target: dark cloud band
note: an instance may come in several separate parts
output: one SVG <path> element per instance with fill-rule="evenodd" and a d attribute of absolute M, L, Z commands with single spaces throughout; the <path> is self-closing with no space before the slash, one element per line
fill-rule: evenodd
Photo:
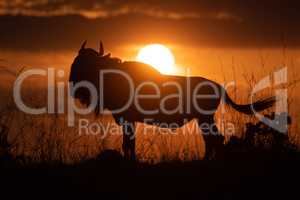
<path fill-rule="evenodd" d="M 85 39 L 95 42 L 102 39 L 113 45 L 118 45 L 126 43 L 161 41 L 202 46 L 235 47 L 268 47 L 288 45 L 294 47 L 300 47 L 300 3 L 295 0 L 268 0 L 254 1 L 232 0 L 192 0 L 188 1 L 178 0 L 167 0 L 163 1 L 155 0 L 144 1 L 122 0 L 35 0 L 0 0 L 0 19 L 1 29 L 0 38 L 1 48 L 46 50 L 57 49 L 68 49 L 77 47 L 80 42 Z"/>

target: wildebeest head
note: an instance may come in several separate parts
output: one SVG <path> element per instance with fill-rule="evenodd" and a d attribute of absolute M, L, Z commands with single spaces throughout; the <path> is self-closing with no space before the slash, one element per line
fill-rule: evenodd
<path fill-rule="evenodd" d="M 86 40 L 82 45 L 71 67 L 69 82 L 73 84 L 73 88 L 78 82 L 86 81 L 92 84 L 97 88 L 99 84 L 99 71 L 102 69 L 115 67 L 121 64 L 121 60 L 117 58 L 111 58 L 110 53 L 105 55 L 104 52 L 104 48 L 102 42 L 100 42 L 99 52 L 93 49 L 85 47 L 87 42 Z M 72 93 L 75 98 L 79 99 L 82 104 L 86 105 L 90 105 L 90 92 L 85 88 L 78 88 L 75 93 Z"/>

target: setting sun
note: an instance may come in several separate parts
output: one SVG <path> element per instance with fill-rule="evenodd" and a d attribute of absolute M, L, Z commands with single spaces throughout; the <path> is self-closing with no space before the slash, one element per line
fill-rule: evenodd
<path fill-rule="evenodd" d="M 144 47 L 140 50 L 137 56 L 136 60 L 150 65 L 157 69 L 158 70 L 162 73 L 166 74 L 174 72 L 174 63 L 175 65 L 174 57 L 172 53 L 168 48 L 163 45 L 159 44 L 152 44 Z"/>

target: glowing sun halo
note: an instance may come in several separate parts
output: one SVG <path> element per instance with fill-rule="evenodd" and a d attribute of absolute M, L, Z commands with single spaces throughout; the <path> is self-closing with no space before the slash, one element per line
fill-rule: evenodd
<path fill-rule="evenodd" d="M 137 61 L 145 63 L 151 65 L 162 73 L 170 73 L 174 71 L 174 63 L 175 65 L 174 57 L 172 53 L 168 48 L 163 45 L 159 44 L 152 44 L 144 47 L 140 50 L 136 58 Z"/>

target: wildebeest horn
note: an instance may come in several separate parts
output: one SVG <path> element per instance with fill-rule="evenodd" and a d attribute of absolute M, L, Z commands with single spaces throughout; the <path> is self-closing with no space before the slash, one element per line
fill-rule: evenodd
<path fill-rule="evenodd" d="M 100 41 L 100 45 L 99 54 L 101 56 L 103 56 L 104 52 L 104 49 L 102 41 Z"/>
<path fill-rule="evenodd" d="M 104 58 L 110 58 L 111 54 L 112 53 L 109 53 L 105 55 Z"/>
<path fill-rule="evenodd" d="M 88 40 L 85 40 L 81 47 L 81 49 L 84 49 L 86 45 L 87 41 Z"/>

